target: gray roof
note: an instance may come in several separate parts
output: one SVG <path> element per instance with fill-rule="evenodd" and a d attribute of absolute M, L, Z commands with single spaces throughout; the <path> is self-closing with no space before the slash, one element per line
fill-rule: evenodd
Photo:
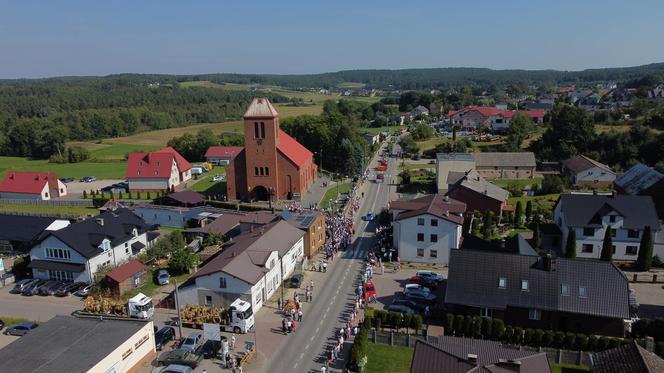
<path fill-rule="evenodd" d="M 536 160 L 533 152 L 476 152 L 472 154 L 476 163 L 476 167 L 480 168 L 489 167 L 536 167 Z"/>
<path fill-rule="evenodd" d="M 611 174 L 615 174 L 613 170 L 608 166 L 588 157 L 584 155 L 577 155 L 573 157 L 564 161 L 563 160 L 563 165 L 568 169 L 574 173 L 577 174 L 584 171 L 597 167 Z"/>
<path fill-rule="evenodd" d="M 466 249 L 497 252 L 508 253 L 523 255 L 538 256 L 537 252 L 521 234 L 517 234 L 517 235 L 500 240 L 488 241 L 475 236 L 469 235 L 464 237 L 461 243 L 460 249 Z"/>
<path fill-rule="evenodd" d="M 438 161 L 474 161 L 473 155 L 470 153 L 437 153 L 436 156 Z"/>
<path fill-rule="evenodd" d="M 137 321 L 122 321 L 74 318 L 69 316 L 56 316 L 0 350 L 0 369 L 3 373 L 62 372 L 85 372 L 91 369 L 128 339 L 145 326 L 145 322 Z"/>
<path fill-rule="evenodd" d="M 495 341 L 484 340 L 446 336 L 440 336 L 437 342 L 425 342 L 417 339 L 411 367 L 411 373 L 437 373 L 441 372 L 452 373 L 479 372 L 505 372 L 518 365 L 520 373 L 542 373 L 551 372 L 546 354 L 532 351 L 521 350 L 515 347 L 507 346 Z M 473 361 L 469 359 L 468 354 L 476 355 L 477 359 Z"/>
<path fill-rule="evenodd" d="M 625 192 L 626 194 L 637 195 L 651 187 L 663 179 L 664 179 L 664 174 L 642 163 L 638 163 L 631 168 L 624 174 L 615 180 L 614 184 Z"/>
<path fill-rule="evenodd" d="M 263 276 L 266 271 L 265 262 L 272 251 L 278 251 L 280 257 L 287 253 L 295 244 L 299 240 L 304 236 L 304 232 L 285 221 L 279 220 L 235 237 L 218 255 L 209 261 L 194 274 L 191 279 L 219 272 L 223 272 L 250 284 L 256 284 Z"/>
<path fill-rule="evenodd" d="M 653 231 L 657 231 L 661 229 L 653 200 L 650 196 L 606 195 L 574 194 L 562 194 L 556 205 L 560 204 L 561 211 L 564 215 L 566 225 L 573 227 L 603 227 L 599 217 L 603 216 L 611 211 L 615 211 L 621 215 L 624 219 L 622 227 L 625 229 L 642 229 L 646 226 L 650 226 Z"/>
<path fill-rule="evenodd" d="M 0 240 L 28 243 L 35 241 L 45 229 L 58 219 L 49 217 L 31 216 L 26 216 L 10 214 L 0 214 Z"/>
<path fill-rule="evenodd" d="M 509 196 L 509 192 L 491 183 L 480 176 L 478 172 L 474 170 L 463 174 L 465 175 L 460 178 L 449 188 L 449 192 L 451 192 L 458 187 L 463 187 L 492 198 L 499 201 L 506 201 Z M 457 172 L 449 172 L 450 175 L 455 178 L 459 176 Z M 450 176 L 448 176 L 449 181 Z"/>
<path fill-rule="evenodd" d="M 664 372 L 664 360 L 655 354 L 646 350 L 635 343 L 591 354 L 591 361 L 593 372 L 598 373 L 649 373 Z"/>
<path fill-rule="evenodd" d="M 132 237 L 132 231 L 135 227 L 140 235 L 152 228 L 139 217 L 126 208 L 120 208 L 112 211 L 108 210 L 98 215 L 70 225 L 59 230 L 55 231 L 44 237 L 53 236 L 63 242 L 86 258 L 92 258 L 104 252 L 98 247 L 102 242 L 106 238 L 110 240 L 112 246 L 116 246 L 128 240 Z M 103 219 L 103 225 L 99 224 L 97 219 Z"/>
<path fill-rule="evenodd" d="M 611 263 L 597 260 L 557 258 L 553 260 L 553 271 L 547 271 L 542 264 L 544 259 L 539 257 L 462 249 L 451 251 L 450 257 L 448 281 L 445 299 L 445 303 L 499 309 L 515 307 L 556 311 L 624 319 L 629 318 L 629 293 L 628 280 L 620 270 Z M 560 289 L 563 284 L 569 286 L 570 296 L 563 296 Z M 508 283 L 505 289 L 498 289 L 499 278 L 505 278 Z M 529 291 L 521 291 L 521 280 L 529 280 Z M 579 287 L 587 288 L 587 297 L 583 298 L 579 296 Z"/>

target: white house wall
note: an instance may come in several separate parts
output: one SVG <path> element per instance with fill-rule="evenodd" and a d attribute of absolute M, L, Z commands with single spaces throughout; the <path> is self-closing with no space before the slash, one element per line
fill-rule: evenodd
<path fill-rule="evenodd" d="M 130 337 L 88 371 L 92 373 L 97 372 L 128 372 L 146 357 L 156 352 L 155 348 L 154 327 L 152 321 L 149 321 L 136 333 Z"/>
<path fill-rule="evenodd" d="M 609 172 L 605 170 L 598 167 L 593 167 L 591 169 L 577 173 L 575 176 L 575 182 L 611 182 L 615 181 L 616 177 L 615 173 Z"/>
<path fill-rule="evenodd" d="M 424 214 L 410 218 L 399 220 L 395 226 L 395 233 L 398 229 L 399 240 L 397 244 L 401 261 L 448 265 L 450 250 L 458 247 L 462 226 L 432 215 Z M 417 238 L 418 233 L 424 233 L 424 241 L 418 243 Z M 417 218 L 425 218 L 425 223 L 423 226 L 417 225 Z M 431 242 L 430 238 L 431 234 L 438 234 L 437 242 Z M 437 219 L 439 226 L 431 226 L 431 219 Z M 417 249 L 424 249 L 423 257 L 417 256 Z M 431 255 L 431 250 L 437 250 L 437 257 L 432 259 Z"/>

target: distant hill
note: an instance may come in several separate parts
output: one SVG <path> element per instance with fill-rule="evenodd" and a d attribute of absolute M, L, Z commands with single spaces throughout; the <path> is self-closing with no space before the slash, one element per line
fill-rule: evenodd
<path fill-rule="evenodd" d="M 466 68 L 462 67 L 384 70 L 350 70 L 318 74 L 283 75 L 267 74 L 232 74 L 228 73 L 187 75 L 135 74 L 124 74 L 110 75 L 101 79 L 109 78 L 141 83 L 152 82 L 168 83 L 203 80 L 219 83 L 229 83 L 274 85 L 292 88 L 334 87 L 344 83 L 363 83 L 368 88 L 420 89 L 457 87 L 465 85 L 478 86 L 501 85 L 513 83 L 542 84 L 564 84 L 600 81 L 621 81 L 638 78 L 648 75 L 657 75 L 664 76 L 664 63 L 654 63 L 652 64 L 630 67 L 590 69 L 579 71 L 537 70 L 496 70 L 485 68 Z M 37 79 L 49 81 L 57 80 L 64 81 L 96 79 L 101 77 L 61 77 L 59 78 Z M 17 84 L 35 82 L 35 80 L 0 80 L 0 84 Z"/>

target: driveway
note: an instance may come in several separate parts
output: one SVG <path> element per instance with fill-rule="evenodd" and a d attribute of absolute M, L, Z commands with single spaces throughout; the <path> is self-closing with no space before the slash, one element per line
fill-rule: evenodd
<path fill-rule="evenodd" d="M 630 283 L 629 286 L 635 293 L 637 302 L 639 303 L 639 316 L 646 318 L 664 317 L 664 291 L 663 284 L 643 283 Z"/>
<path fill-rule="evenodd" d="M 104 180 L 98 180 L 94 182 L 83 182 L 77 181 L 66 183 L 67 189 L 67 196 L 63 199 L 72 198 L 81 198 L 84 190 L 89 194 L 91 190 L 99 190 L 107 186 L 125 181 L 122 179 L 106 179 Z"/>

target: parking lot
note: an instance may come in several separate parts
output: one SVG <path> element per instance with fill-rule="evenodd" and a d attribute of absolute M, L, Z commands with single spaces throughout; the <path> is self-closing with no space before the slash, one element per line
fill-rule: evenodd
<path fill-rule="evenodd" d="M 67 189 L 67 196 L 63 199 L 70 198 L 81 198 L 84 190 L 88 193 L 92 190 L 100 190 L 105 187 L 117 183 L 122 182 L 125 180 L 117 179 L 106 179 L 104 180 L 99 180 L 92 182 L 82 182 L 78 180 L 72 182 L 66 183 Z"/>

